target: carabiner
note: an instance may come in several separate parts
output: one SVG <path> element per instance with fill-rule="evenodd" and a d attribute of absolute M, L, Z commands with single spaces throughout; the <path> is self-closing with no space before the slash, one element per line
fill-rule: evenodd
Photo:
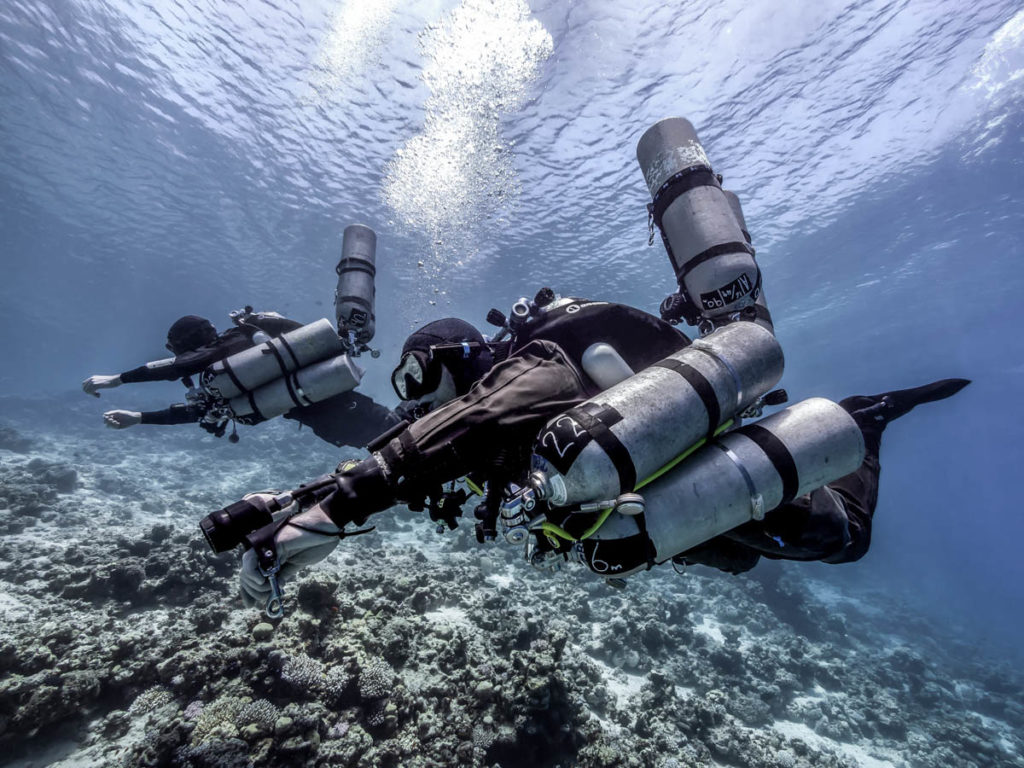
<path fill-rule="evenodd" d="M 283 592 L 279 583 L 278 576 L 281 566 L 276 556 L 273 565 L 269 568 L 264 568 L 258 565 L 260 574 L 267 578 L 271 588 L 271 594 L 267 601 L 264 611 L 267 617 L 274 619 L 278 619 L 284 616 L 283 603 Z"/>

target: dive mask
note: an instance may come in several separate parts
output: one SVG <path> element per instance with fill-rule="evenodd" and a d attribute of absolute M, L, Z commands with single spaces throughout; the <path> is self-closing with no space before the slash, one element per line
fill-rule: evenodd
<path fill-rule="evenodd" d="M 430 353 L 419 350 L 412 350 L 404 354 L 399 364 L 394 370 L 391 377 L 392 385 L 400 400 L 416 400 L 436 390 L 441 380 L 441 365 Z"/>

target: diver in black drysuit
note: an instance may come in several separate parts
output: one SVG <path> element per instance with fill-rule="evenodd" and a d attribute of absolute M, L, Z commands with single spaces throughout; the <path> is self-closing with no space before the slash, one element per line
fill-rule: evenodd
<path fill-rule="evenodd" d="M 168 331 L 166 347 L 175 357 L 149 363 L 113 376 L 92 376 L 83 382 L 83 390 L 98 397 L 100 389 L 112 388 L 127 383 L 182 380 L 187 388 L 193 387 L 190 378 L 217 362 L 266 340 L 299 328 L 303 324 L 271 312 L 245 314 L 235 326 L 219 334 L 206 318 L 190 315 L 178 319 Z M 398 423 L 399 419 L 392 411 L 360 393 L 348 391 L 311 405 L 292 409 L 283 416 L 310 427 L 318 437 L 336 446 L 364 447 L 371 439 Z M 213 434 L 223 434 L 223 427 L 203 421 L 207 412 L 201 403 L 173 404 L 164 410 L 145 412 L 115 410 L 104 413 L 104 421 L 109 427 L 118 429 L 140 424 L 172 425 L 197 422 Z"/>
<path fill-rule="evenodd" d="M 465 476 L 486 481 L 493 491 L 521 478 L 529 466 L 531 449 L 542 427 L 552 418 L 602 391 L 587 372 L 581 355 L 592 343 L 605 342 L 619 352 L 632 371 L 639 371 L 691 343 L 687 337 L 668 323 L 629 306 L 576 299 L 554 305 L 518 332 L 511 343 L 489 346 L 471 325 L 455 319 L 437 321 L 414 333 L 406 344 L 392 380 L 401 399 L 425 404 L 434 409 L 411 424 L 404 424 L 370 444 L 371 457 L 337 475 L 334 492 L 281 528 L 275 540 L 280 562 L 296 564 L 281 570 L 287 576 L 330 553 L 347 523 L 363 524 L 368 516 L 400 502 L 419 508 L 427 497 L 442 495 L 441 483 Z M 868 549 L 878 486 L 880 438 L 886 425 L 918 404 L 951 396 L 969 382 L 954 378 L 911 390 L 848 398 L 840 404 L 852 414 L 863 432 L 868 454 L 859 470 L 767 514 L 764 520 L 744 525 L 672 559 L 678 563 L 701 563 L 737 574 L 754 566 L 761 555 L 782 559 L 847 562 L 859 559 Z M 243 557 L 242 594 L 254 601 L 265 598 L 271 588 L 256 569 L 252 550 Z M 626 570 L 647 561 L 647 542 L 639 536 L 622 540 L 620 552 Z M 477 509 L 478 532 L 494 536 L 497 504 Z"/>

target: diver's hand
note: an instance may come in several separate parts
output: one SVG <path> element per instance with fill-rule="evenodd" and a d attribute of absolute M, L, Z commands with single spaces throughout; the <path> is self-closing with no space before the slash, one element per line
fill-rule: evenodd
<path fill-rule="evenodd" d="M 123 410 L 114 410 L 104 413 L 103 418 L 106 426 L 113 429 L 124 429 L 141 423 L 142 414 L 139 412 L 135 412 Z"/>
<path fill-rule="evenodd" d="M 114 388 L 122 384 L 120 375 L 94 375 L 83 381 L 82 388 L 85 393 L 98 397 L 100 396 L 98 390 L 103 389 Z"/>
<path fill-rule="evenodd" d="M 279 530 L 274 539 L 277 554 L 281 567 L 278 577 L 279 585 L 290 579 L 302 568 L 316 563 L 327 557 L 338 546 L 340 530 L 318 504 L 293 517 Z M 240 577 L 240 584 L 243 601 L 247 606 L 264 606 L 272 593 L 268 579 L 260 573 L 256 552 L 250 548 L 243 555 Z"/>

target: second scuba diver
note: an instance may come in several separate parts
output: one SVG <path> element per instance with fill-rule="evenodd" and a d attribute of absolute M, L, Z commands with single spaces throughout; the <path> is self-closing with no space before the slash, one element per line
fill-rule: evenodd
<path fill-rule="evenodd" d="M 393 412 L 366 396 L 350 390 L 357 385 L 363 372 L 349 359 L 369 350 L 374 358 L 380 354 L 367 346 L 374 334 L 375 265 L 376 235 L 369 227 L 357 224 L 345 228 L 335 298 L 337 333 L 326 319 L 307 326 L 273 312 L 254 312 L 252 307 L 230 313 L 234 326 L 220 334 L 208 319 L 188 314 L 170 326 L 165 347 L 175 356 L 145 364 L 120 374 L 91 376 L 82 383 L 83 391 L 99 397 L 99 391 L 127 383 L 182 380 L 188 391 L 187 403 L 152 412 L 114 410 L 104 413 L 105 425 L 118 430 L 140 424 L 172 424 L 195 423 L 220 438 L 230 421 L 255 424 L 279 414 L 310 427 L 318 437 L 337 446 L 361 447 L 400 421 Z"/>
<path fill-rule="evenodd" d="M 92 375 L 81 385 L 86 393 L 99 396 L 99 391 L 129 383 L 182 380 L 188 391 L 188 402 L 157 411 L 142 412 L 112 409 L 104 414 L 104 423 L 110 428 L 121 429 L 141 424 L 168 425 L 196 423 L 218 437 L 224 434 L 230 415 L 218 407 L 216 401 L 196 386 L 193 379 L 216 363 L 300 328 L 302 324 L 273 312 L 232 312 L 235 326 L 219 334 L 208 319 L 192 315 L 181 317 L 168 330 L 166 347 L 175 357 L 151 362 L 116 375 Z M 400 421 L 391 410 L 354 391 L 346 391 L 319 402 L 291 408 L 283 416 L 311 428 L 318 437 L 337 446 L 364 447 L 372 438 Z"/>

